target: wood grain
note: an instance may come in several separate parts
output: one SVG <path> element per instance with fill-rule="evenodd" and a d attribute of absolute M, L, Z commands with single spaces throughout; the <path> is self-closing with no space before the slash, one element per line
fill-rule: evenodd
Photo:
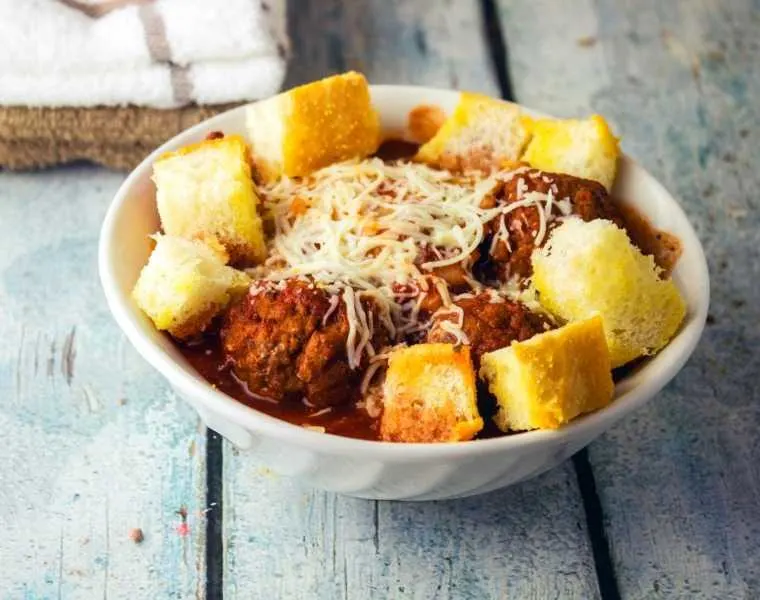
<path fill-rule="evenodd" d="M 760 367 L 760 309 L 756 302 L 760 277 L 758 202 L 760 147 L 760 44 L 760 5 L 749 0 L 715 1 L 600 0 L 571 3 L 547 0 L 504 0 L 503 22 L 510 45 L 514 83 L 518 101 L 561 116 L 596 111 L 609 117 L 622 135 L 624 148 L 656 175 L 682 202 L 704 244 L 711 270 L 712 300 L 710 323 L 695 355 L 675 381 L 648 406 L 589 448 L 603 507 L 621 596 L 625 598 L 760 598 L 760 444 L 760 395 L 756 380 Z"/>
<path fill-rule="evenodd" d="M 453 598 L 596 598 L 599 593 L 574 471 L 569 462 L 540 479 L 479 498 L 439 503 L 410 504 L 356 500 L 299 487 L 298 483 L 257 470 L 252 454 L 239 454 L 227 444 L 224 457 L 225 585 L 226 598 Z M 361 69 L 374 83 L 408 83 L 445 87 L 460 87 L 498 95 L 496 78 L 491 71 L 478 8 L 469 2 L 392 2 L 364 0 L 360 2 L 305 2 L 291 3 L 290 24 L 295 54 L 288 80 L 292 85 L 348 68 Z"/>
<path fill-rule="evenodd" d="M 83 166 L 28 175 L 0 173 L 0 355 L 0 479 L 0 598 L 133 598 L 204 597 L 205 572 L 205 431 L 199 430 L 195 414 L 172 397 L 166 384 L 132 349 L 109 314 L 98 281 L 96 259 L 98 230 L 107 206 L 122 177 L 101 169 Z M 188 514 L 189 536 L 178 536 L 179 508 L 185 506 Z M 128 537 L 131 529 L 141 528 L 145 540 L 138 545 Z"/>
<path fill-rule="evenodd" d="M 493 598 L 597 598 L 598 593 L 574 475 L 571 468 L 559 468 L 535 480 L 483 496 L 455 501 L 413 503 L 368 501 L 337 496 L 301 487 L 298 483 L 256 468 L 248 456 L 229 451 L 225 458 L 225 484 L 226 598 L 350 599 L 357 598 L 393 598 L 480 599 Z"/>
<path fill-rule="evenodd" d="M 589 448 L 618 584 L 622 598 L 760 598 L 760 398 L 755 379 L 760 369 L 760 310 L 756 304 L 760 267 L 757 190 L 760 186 L 760 62 L 760 5 L 750 0 L 578 0 L 502 0 L 498 3 L 508 45 L 514 92 L 522 103 L 561 116 L 597 111 L 609 117 L 623 137 L 623 146 L 681 199 L 708 251 L 713 283 L 712 321 L 694 358 L 659 398 Z M 205 597 L 205 437 L 194 414 L 170 395 L 162 379 L 134 353 L 109 316 L 96 279 L 97 228 L 121 177 L 97 168 L 75 167 L 30 175 L 0 174 L 0 424 L 5 437 L 0 453 L 0 598 L 126 598 Z M 229 598 L 593 598 L 599 596 L 575 474 L 569 463 L 535 480 L 478 498 L 440 503 L 374 503 L 316 492 L 257 469 L 252 456 L 224 447 L 225 591 Z M 476 2 L 299 0 L 290 3 L 289 15 L 294 54 L 288 81 L 291 85 L 350 68 L 361 70 L 375 83 L 410 83 L 498 92 Z M 190 536 L 177 536 L 181 506 L 187 507 Z M 146 539 L 138 546 L 128 536 L 134 526 L 142 529 Z"/>
<path fill-rule="evenodd" d="M 354 69 L 364 73 L 373 84 L 404 83 L 462 89 L 498 94 L 496 79 L 490 67 L 487 43 L 483 34 L 483 24 L 477 4 L 452 0 L 423 0 L 412 2 L 404 0 L 301 0 L 288 3 L 288 15 L 293 53 L 286 80 L 286 87 L 303 83 L 334 73 Z"/>

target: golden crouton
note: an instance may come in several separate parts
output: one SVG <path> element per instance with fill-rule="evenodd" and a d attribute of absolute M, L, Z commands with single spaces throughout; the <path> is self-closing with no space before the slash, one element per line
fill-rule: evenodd
<path fill-rule="evenodd" d="M 407 134 L 411 142 L 419 144 L 424 144 L 434 137 L 446 120 L 446 114 L 440 107 L 432 105 L 419 105 L 410 111 L 407 118 Z"/>
<path fill-rule="evenodd" d="M 383 414 L 381 420 L 381 436 L 384 440 L 402 442 L 451 442 L 471 439 L 483 428 L 483 422 L 477 411 L 475 377 L 468 347 L 449 344 L 436 343 L 416 345 L 396 350 L 391 354 L 383 392 Z"/>
<path fill-rule="evenodd" d="M 462 92 L 458 103 L 454 111 L 437 131 L 436 135 L 420 148 L 415 159 L 436 167 L 452 170 L 463 170 L 476 169 L 488 171 L 518 161 L 529 137 L 519 105 L 474 93 Z"/>
<path fill-rule="evenodd" d="M 247 126 L 257 178 L 266 182 L 275 180 L 281 176 L 298 177 L 334 163 L 371 154 L 378 148 L 381 139 L 379 117 L 371 102 L 367 81 L 361 74 L 350 72 L 304 85 L 251 105 L 247 110 Z"/>
<path fill-rule="evenodd" d="M 597 317 L 569 324 L 559 329 L 548 331 L 522 342 L 514 342 L 509 346 L 483 355 L 481 363 L 480 376 L 488 382 L 490 391 L 496 397 L 498 409 L 493 421 L 503 431 L 516 431 L 559 427 L 577 416 L 603 407 L 610 403 L 614 391 L 609 354 L 605 340 L 601 317 Z"/>
<path fill-rule="evenodd" d="M 616 175 L 617 161 L 620 153 L 618 143 L 605 120 L 596 114 L 584 120 L 525 119 L 532 137 L 521 159 L 533 167 L 541 170 L 558 173 L 564 173 L 600 182 L 609 191 L 612 187 Z"/>
<path fill-rule="evenodd" d="M 213 247 L 199 240 L 190 240 L 178 237 L 155 235 L 156 244 L 147 264 L 143 267 L 132 294 L 138 306 L 150 317 L 157 329 L 169 331 L 176 338 L 187 338 L 204 330 L 215 316 L 226 307 L 232 296 L 246 289 L 251 282 L 247 275 L 226 265 L 226 255 L 221 246 Z"/>
<path fill-rule="evenodd" d="M 532 254 L 533 283 L 542 305 L 555 314 L 569 321 L 586 319 L 595 314 L 601 315 L 613 367 L 618 367 L 640 356 L 653 354 L 665 345 L 675 333 L 685 315 L 685 304 L 672 280 L 661 278 L 662 274 L 651 256 L 645 256 L 631 243 L 625 231 L 606 220 L 583 221 L 579 219 L 570 219 L 554 230 L 547 244 Z"/>
<path fill-rule="evenodd" d="M 240 136 L 227 136 L 201 142 L 164 155 L 155 162 L 152 175 L 156 186 L 156 200 L 163 230 L 168 235 L 195 238 L 215 237 L 226 249 L 233 263 L 252 263 L 261 261 L 267 256 L 262 222 L 258 212 L 259 199 L 252 178 L 247 146 Z"/>

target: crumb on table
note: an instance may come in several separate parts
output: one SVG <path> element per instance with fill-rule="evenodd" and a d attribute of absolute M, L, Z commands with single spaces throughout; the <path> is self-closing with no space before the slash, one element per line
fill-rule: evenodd
<path fill-rule="evenodd" d="M 141 528 L 132 528 L 129 533 L 129 537 L 134 543 L 139 544 L 143 542 L 144 538 L 144 534 Z"/>

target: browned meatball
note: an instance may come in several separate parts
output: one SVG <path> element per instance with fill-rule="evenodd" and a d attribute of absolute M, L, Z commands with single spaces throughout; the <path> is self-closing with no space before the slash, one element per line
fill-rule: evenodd
<path fill-rule="evenodd" d="M 344 301 L 332 300 L 328 293 L 305 282 L 293 280 L 287 282 L 281 290 L 272 285 L 262 284 L 233 305 L 225 315 L 221 330 L 222 349 L 237 377 L 246 383 L 250 392 L 276 400 L 299 400 L 304 397 L 314 406 L 328 406 L 346 403 L 356 398 L 362 370 L 349 368 L 346 352 L 346 345 L 349 329 Z M 384 344 L 384 332 L 377 332 L 373 343 Z M 365 309 L 372 310 L 368 304 Z"/>
<path fill-rule="evenodd" d="M 488 199 L 489 204 L 510 204 L 522 200 L 527 192 L 538 192 L 546 194 L 550 189 L 553 193 L 554 201 L 551 212 L 552 217 L 547 221 L 547 233 L 543 238 L 542 243 L 548 239 L 548 232 L 561 223 L 556 217 L 563 217 L 560 202 L 568 198 L 571 214 L 581 217 L 585 222 L 599 218 L 611 220 L 622 227 L 623 222 L 619 211 L 609 197 L 605 188 L 597 182 L 563 174 L 547 173 L 533 169 L 516 175 L 506 182 L 500 193 Z M 535 239 L 540 227 L 540 218 L 536 207 L 530 206 L 515 209 L 503 217 L 509 236 L 509 247 L 502 240 L 490 248 L 490 257 L 498 266 L 497 271 L 500 279 L 505 280 L 517 275 L 520 279 L 530 277 L 532 272 L 531 255 L 535 247 Z M 489 233 L 494 234 L 500 226 L 500 216 L 488 224 Z"/>
<path fill-rule="evenodd" d="M 531 311 L 522 303 L 506 300 L 494 302 L 494 294 L 482 293 L 472 298 L 461 299 L 454 303 L 463 310 L 464 316 L 462 330 L 468 338 L 471 352 L 476 369 L 479 368 L 481 355 L 509 345 L 513 341 L 523 341 L 554 326 L 548 319 Z M 428 334 L 428 342 L 456 343 L 455 336 L 439 327 L 440 320 L 455 321 L 455 316 L 450 313 L 444 313 L 443 316 L 437 317 Z"/>

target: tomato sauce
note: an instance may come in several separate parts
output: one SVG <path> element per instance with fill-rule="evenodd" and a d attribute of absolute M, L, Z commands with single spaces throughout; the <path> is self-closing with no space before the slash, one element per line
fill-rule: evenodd
<path fill-rule="evenodd" d="M 379 439 L 378 425 L 376 420 L 369 417 L 366 411 L 358 409 L 353 406 L 333 407 L 328 411 L 310 407 L 303 403 L 294 401 L 277 402 L 249 392 L 244 383 L 235 377 L 230 367 L 225 362 L 218 335 L 210 334 L 192 343 L 177 343 L 182 354 L 199 374 L 214 387 L 238 401 L 268 415 L 300 426 L 323 427 L 326 432 L 348 437 L 373 440 Z"/>

